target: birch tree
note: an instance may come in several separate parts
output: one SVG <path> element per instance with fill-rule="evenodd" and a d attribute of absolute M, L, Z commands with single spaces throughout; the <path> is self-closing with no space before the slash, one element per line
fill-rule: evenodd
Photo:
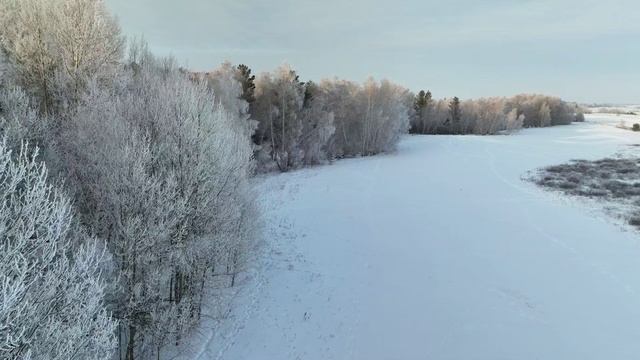
<path fill-rule="evenodd" d="M 309 82 L 305 84 L 305 94 L 303 108 L 300 115 L 303 126 L 300 144 L 303 153 L 305 165 L 313 165 L 321 163 L 328 160 L 329 148 L 328 150 L 329 142 L 335 131 L 334 120 L 334 115 L 327 106 L 326 96 L 321 88 L 313 82 Z"/>
<path fill-rule="evenodd" d="M 258 133 L 260 138 L 258 142 L 262 147 L 262 152 L 267 154 L 280 171 L 285 171 L 298 165 L 304 155 L 299 146 L 302 133 L 302 123 L 300 116 L 304 99 L 304 87 L 295 71 L 287 65 L 282 65 L 272 74 L 266 73 L 261 75 L 256 82 L 256 101 L 253 116 L 259 123 Z"/>
<path fill-rule="evenodd" d="M 327 79 L 322 81 L 319 85 L 323 92 L 327 108 L 333 113 L 335 130 L 333 136 L 330 138 L 328 148 L 329 156 L 333 158 L 341 158 L 351 156 L 357 153 L 359 149 L 358 140 L 358 121 L 357 106 L 355 98 L 359 90 L 358 84 L 347 80 L 334 79 L 330 80 Z"/>
<path fill-rule="evenodd" d="M 407 132 L 409 127 L 409 92 L 404 88 L 385 80 L 378 82 L 372 79 L 368 80 L 362 85 L 344 80 L 335 79 L 322 81 L 320 86 L 325 93 L 327 108 L 334 114 L 335 132 L 330 142 L 331 153 L 336 157 L 345 157 L 361 155 L 369 155 L 392 150 L 399 140 L 401 135 Z"/>

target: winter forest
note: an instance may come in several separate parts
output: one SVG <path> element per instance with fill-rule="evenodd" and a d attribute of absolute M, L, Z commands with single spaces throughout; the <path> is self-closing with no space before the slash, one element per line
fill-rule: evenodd
<path fill-rule="evenodd" d="M 392 152 L 404 134 L 465 135 L 509 135 L 523 128 L 546 127 L 585 120 L 580 106 L 552 96 L 532 94 L 480 99 L 435 98 L 430 91 L 413 91 L 389 80 L 368 79 L 362 83 L 336 78 L 307 82 L 290 64 L 256 75 L 248 65 L 225 62 L 209 72 L 195 72 L 181 66 L 174 59 L 154 56 L 143 39 L 124 37 L 117 22 L 100 0 L 0 0 L 0 198 L 0 359 L 160 359 L 166 348 L 177 345 L 200 324 L 203 303 L 216 303 L 206 290 L 209 286 L 235 287 L 263 232 L 261 212 L 253 182 L 258 174 L 285 172 L 309 166 L 329 164 L 337 160 Z"/>

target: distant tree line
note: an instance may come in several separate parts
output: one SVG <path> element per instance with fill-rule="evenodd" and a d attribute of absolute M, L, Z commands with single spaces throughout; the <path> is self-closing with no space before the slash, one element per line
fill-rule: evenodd
<path fill-rule="evenodd" d="M 208 73 L 193 73 L 192 78 L 205 79 L 227 108 L 236 109 L 247 121 L 253 142 L 258 172 L 284 171 L 347 157 L 366 156 L 393 150 L 403 134 L 471 134 L 486 135 L 512 132 L 522 128 L 556 126 L 584 120 L 582 108 L 553 96 L 523 94 L 508 98 L 485 98 L 461 101 L 457 96 L 451 99 L 434 99 L 429 91 L 421 91 L 417 94 L 387 80 L 377 81 L 370 79 L 361 84 L 342 79 L 328 79 L 320 82 L 302 81 L 296 71 L 286 64 L 271 72 L 263 73 L 256 77 L 248 66 L 225 63 L 220 68 Z M 222 93 L 225 84 L 231 84 L 234 80 L 238 82 L 235 86 L 242 89 L 240 97 L 229 97 Z"/>
<path fill-rule="evenodd" d="M 545 127 L 559 125 L 566 125 L 576 121 L 584 121 L 584 115 L 582 109 L 575 104 L 563 101 L 559 98 L 543 95 L 527 94 L 518 95 L 510 98 L 483 98 L 475 100 L 460 101 L 457 97 L 450 99 L 433 99 L 431 92 L 420 91 L 414 98 L 413 107 L 410 118 L 411 122 L 410 133 L 419 134 L 470 134 L 485 135 L 511 132 L 520 128 Z"/>

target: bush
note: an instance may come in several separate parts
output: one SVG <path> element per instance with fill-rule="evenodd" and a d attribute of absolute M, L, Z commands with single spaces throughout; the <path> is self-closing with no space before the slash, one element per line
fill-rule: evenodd
<path fill-rule="evenodd" d="M 640 124 L 638 123 L 634 123 L 632 127 L 632 130 L 638 132 L 636 131 L 640 131 Z"/>

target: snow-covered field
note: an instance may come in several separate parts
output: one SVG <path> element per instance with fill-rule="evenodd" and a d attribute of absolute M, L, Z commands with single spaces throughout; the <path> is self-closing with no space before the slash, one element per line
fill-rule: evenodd
<path fill-rule="evenodd" d="M 202 344 L 184 357 L 204 359 L 368 359 L 640 359 L 640 234 L 604 214 L 599 204 L 547 192 L 521 179 L 530 170 L 578 158 L 596 159 L 622 152 L 639 151 L 640 134 L 616 128 L 616 115 L 588 115 L 586 123 L 560 127 L 524 130 L 514 136 L 413 136 L 405 138 L 395 154 L 336 162 L 332 165 L 266 177 L 261 182 L 268 234 L 261 248 L 262 257 L 249 272 L 229 319 L 213 328 L 204 328 L 197 337 Z"/>

